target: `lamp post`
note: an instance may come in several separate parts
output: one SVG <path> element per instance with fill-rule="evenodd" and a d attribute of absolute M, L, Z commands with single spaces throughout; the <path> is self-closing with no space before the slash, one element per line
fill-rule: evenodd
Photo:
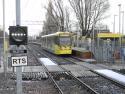
<path fill-rule="evenodd" d="M 119 35 L 121 31 L 121 4 L 118 4 L 119 8 Z"/>
<path fill-rule="evenodd" d="M 124 11 L 121 11 L 122 15 L 122 34 L 124 34 Z"/>
<path fill-rule="evenodd" d="M 115 32 L 115 19 L 117 15 L 114 15 L 114 20 L 113 29 L 114 34 Z"/>

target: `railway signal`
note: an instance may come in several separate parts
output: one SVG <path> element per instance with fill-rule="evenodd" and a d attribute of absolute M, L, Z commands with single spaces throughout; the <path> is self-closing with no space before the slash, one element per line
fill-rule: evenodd
<path fill-rule="evenodd" d="M 23 45 L 27 45 L 27 27 L 25 26 L 10 26 L 9 29 L 9 41 L 10 45 L 18 45 L 16 46 Z"/>

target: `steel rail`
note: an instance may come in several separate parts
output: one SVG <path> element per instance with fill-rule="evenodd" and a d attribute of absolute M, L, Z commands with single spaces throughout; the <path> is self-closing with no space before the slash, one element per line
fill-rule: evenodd
<path fill-rule="evenodd" d="M 45 64 L 42 64 L 44 67 L 47 73 L 51 79 L 50 79 L 54 84 L 56 87 L 56 88 L 60 94 L 64 94 L 60 87 L 58 85 L 55 81 L 52 76 L 49 72 L 48 69 L 43 65 Z M 40 62 L 37 56 L 31 51 L 34 56 L 38 61 L 39 62 Z"/>
<path fill-rule="evenodd" d="M 108 80 L 109 80 L 120 87 L 125 89 L 125 84 L 123 84 L 115 80 L 105 76 L 106 75 L 99 74 L 99 73 L 83 65 L 81 66 L 84 66 L 86 68 L 87 68 L 92 72 Z M 80 61 L 82 61 L 84 60 L 74 57 L 72 57 Z"/>
<path fill-rule="evenodd" d="M 120 87 L 125 89 L 125 84 L 123 84 L 115 80 L 105 76 L 106 75 L 103 75 L 93 70 L 89 70 L 94 73 L 95 73 L 100 76 L 108 80 L 109 80 Z"/>
<path fill-rule="evenodd" d="M 84 85 L 87 90 L 92 90 L 90 91 L 91 93 L 92 94 L 100 94 L 97 92 L 88 85 L 82 81 L 78 78 L 76 77 L 70 72 L 69 74 L 75 79 L 79 82 L 83 84 L 81 85 Z"/>
<path fill-rule="evenodd" d="M 106 79 L 111 81 L 113 83 L 120 87 L 125 89 L 125 84 L 123 84 L 115 80 L 105 76 L 106 75 L 103 75 L 89 68 L 83 65 L 81 66 L 84 66 L 86 68 L 87 68 L 92 72 Z M 74 57 L 72 57 L 80 61 L 82 61 L 84 60 Z"/>
<path fill-rule="evenodd" d="M 75 81 L 79 82 L 86 90 L 87 88 L 87 91 L 92 92 L 89 94 L 100 94 L 97 92 L 89 86 L 79 79 L 72 74 L 72 73 L 65 69 L 60 66 L 60 67 L 66 71 L 69 75 L 75 79 Z M 57 87 L 61 90 L 57 83 L 56 82 L 53 78 L 53 77 L 49 72 L 45 66 L 43 65 L 46 69 L 49 75 Z M 54 61 L 56 60 L 54 60 L 48 56 L 44 54 L 45 56 L 51 60 L 55 63 L 58 64 Z M 39 53 L 43 54 L 44 53 L 41 53 L 40 49 L 39 51 L 38 49 Z M 61 94 L 63 94 L 63 91 L 61 91 Z"/>
<path fill-rule="evenodd" d="M 95 74 L 99 75 L 104 78 L 109 80 L 114 84 L 115 84 L 120 87 L 123 88 L 125 88 L 125 85 L 122 84 L 112 79 L 110 79 L 104 76 L 105 75 L 101 75 L 97 73 Z M 93 71 L 92 69 L 87 67 L 83 65 L 81 66 L 88 68 L 91 72 L 96 73 L 94 72 Z M 76 59 L 80 61 L 84 61 L 83 60 L 75 58 Z M 82 82 L 81 80 L 77 78 L 78 80 Z M 67 60 L 71 62 L 73 61 Z M 87 87 L 89 87 L 88 84 Z M 74 58 L 74 57 L 73 56 L 73 58 Z M 51 60 L 52 60 L 52 59 L 51 58 Z M 95 93 L 94 92 L 94 94 L 95 94 Z"/>

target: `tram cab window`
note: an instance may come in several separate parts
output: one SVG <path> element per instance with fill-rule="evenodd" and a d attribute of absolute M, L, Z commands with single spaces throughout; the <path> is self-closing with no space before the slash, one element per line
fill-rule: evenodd
<path fill-rule="evenodd" d="M 71 45 L 71 38 L 69 37 L 60 37 L 59 40 L 60 45 Z"/>

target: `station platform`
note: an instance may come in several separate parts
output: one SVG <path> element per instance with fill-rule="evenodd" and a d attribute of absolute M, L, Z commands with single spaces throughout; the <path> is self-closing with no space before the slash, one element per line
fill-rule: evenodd
<path fill-rule="evenodd" d="M 94 56 L 92 52 L 88 50 L 87 50 L 84 48 L 75 47 L 73 48 L 72 49 L 73 56 L 78 58 L 82 60 L 83 61 L 92 63 L 96 63 L 96 59 L 95 61 Z"/>
<path fill-rule="evenodd" d="M 105 69 L 101 69 L 103 70 L 94 70 L 94 72 L 96 72 L 98 74 L 110 79 L 114 81 L 123 85 L 124 87 L 125 85 L 125 75 L 120 74 L 111 70 Z"/>

